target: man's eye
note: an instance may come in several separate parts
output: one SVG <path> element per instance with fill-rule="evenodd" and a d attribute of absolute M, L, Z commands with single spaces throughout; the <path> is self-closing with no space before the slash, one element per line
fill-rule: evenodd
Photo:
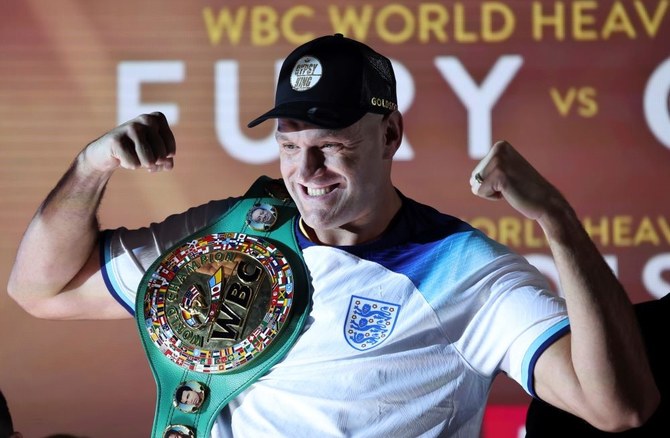
<path fill-rule="evenodd" d="M 297 146 L 295 144 L 285 143 L 283 145 L 282 143 L 282 148 L 286 150 L 293 150 L 297 149 Z"/>

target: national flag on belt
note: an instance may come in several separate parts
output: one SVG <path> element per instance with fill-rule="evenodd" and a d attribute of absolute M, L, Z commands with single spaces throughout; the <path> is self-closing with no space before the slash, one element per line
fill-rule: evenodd
<path fill-rule="evenodd" d="M 221 293 L 223 273 L 222 272 L 222 267 L 219 268 L 211 278 L 210 276 L 209 282 L 210 290 L 212 298 L 212 301 L 219 297 L 220 293 Z"/>
<path fill-rule="evenodd" d="M 184 307 L 189 308 L 193 307 L 193 303 L 199 296 L 200 298 L 201 293 L 199 289 L 196 285 L 191 285 L 191 286 L 184 295 L 182 299 L 182 303 Z"/>

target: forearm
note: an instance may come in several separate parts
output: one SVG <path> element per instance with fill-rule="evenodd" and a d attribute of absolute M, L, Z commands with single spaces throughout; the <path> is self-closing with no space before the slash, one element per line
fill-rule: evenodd
<path fill-rule="evenodd" d="M 8 291 L 22 306 L 29 307 L 34 303 L 57 295 L 70 284 L 86 263 L 97 241 L 99 232 L 96 215 L 99 204 L 111 172 L 101 172 L 90 167 L 86 161 L 85 150 L 76 159 L 39 208 L 28 226 L 18 249 L 14 265 L 9 280 Z"/>
<path fill-rule="evenodd" d="M 629 297 L 582 226 L 575 213 L 566 202 L 562 202 L 550 213 L 538 219 L 547 238 L 558 270 L 563 293 L 566 299 L 571 327 L 571 359 L 578 390 L 592 419 L 602 419 L 602 426 L 607 427 L 607 423 L 617 413 L 647 416 L 656 404 L 658 395 L 646 358 L 644 346 Z"/>

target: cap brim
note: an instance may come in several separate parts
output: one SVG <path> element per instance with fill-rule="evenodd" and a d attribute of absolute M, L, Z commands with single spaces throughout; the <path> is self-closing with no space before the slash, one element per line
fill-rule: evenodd
<path fill-rule="evenodd" d="M 279 105 L 248 123 L 247 126 L 251 128 L 269 119 L 276 118 L 282 118 L 293 119 L 303 121 L 320 127 L 332 129 L 339 129 L 347 127 L 359 120 L 368 110 L 360 108 L 347 108 L 323 105 L 313 102 L 292 102 L 285 104 Z"/>

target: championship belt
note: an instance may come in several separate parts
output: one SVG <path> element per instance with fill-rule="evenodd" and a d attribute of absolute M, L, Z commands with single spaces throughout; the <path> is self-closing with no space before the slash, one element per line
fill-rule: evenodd
<path fill-rule="evenodd" d="M 209 437 L 217 416 L 227 403 L 265 373 L 285 355 L 300 334 L 309 310 L 310 286 L 301 253 L 294 234 L 297 211 L 281 181 L 261 176 L 243 198 L 218 221 L 188 237 L 160 256 L 147 271 L 139 285 L 135 306 L 137 327 L 157 385 L 157 396 L 152 438 L 192 437 L 197 438 Z"/>

